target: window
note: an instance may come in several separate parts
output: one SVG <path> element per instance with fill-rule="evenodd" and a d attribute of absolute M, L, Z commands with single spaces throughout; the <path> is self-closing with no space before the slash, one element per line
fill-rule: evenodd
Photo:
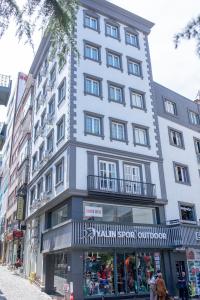
<path fill-rule="evenodd" d="M 107 51 L 107 66 L 112 67 L 118 69 L 122 69 L 122 66 L 121 55 L 110 51 Z"/>
<path fill-rule="evenodd" d="M 101 80 L 96 78 L 91 78 L 93 77 L 86 76 L 85 79 L 85 94 L 88 94 L 93 95 L 99 97 L 101 97 Z"/>
<path fill-rule="evenodd" d="M 190 221 L 195 222 L 196 220 L 195 207 L 192 205 L 190 205 L 180 204 L 180 216 L 182 221 Z"/>
<path fill-rule="evenodd" d="M 131 107 L 142 109 L 146 109 L 145 108 L 144 93 L 140 93 L 135 91 L 131 89 L 130 89 L 131 105 Z"/>
<path fill-rule="evenodd" d="M 53 95 L 49 102 L 48 107 L 48 111 L 50 115 L 53 115 L 55 112 L 55 95 Z"/>
<path fill-rule="evenodd" d="M 133 125 L 134 137 L 134 144 L 137 145 L 146 146 L 150 146 L 149 142 L 148 129 L 146 128 L 141 127 L 137 126 L 139 127 Z"/>
<path fill-rule="evenodd" d="M 184 148 L 183 136 L 182 133 L 173 129 L 169 129 L 169 132 L 170 144 L 172 144 L 172 145 L 180 148 Z"/>
<path fill-rule="evenodd" d="M 58 121 L 57 126 L 57 141 L 60 141 L 63 137 L 64 139 L 65 131 L 65 116 L 64 116 Z"/>
<path fill-rule="evenodd" d="M 38 182 L 37 187 L 37 199 L 40 200 L 43 190 L 43 179 L 42 179 Z"/>
<path fill-rule="evenodd" d="M 53 130 L 52 130 L 47 137 L 47 150 L 49 153 L 53 151 L 54 137 L 54 135 Z"/>
<path fill-rule="evenodd" d="M 186 184 L 190 184 L 189 174 L 188 167 L 183 165 L 181 165 L 174 163 L 175 173 L 175 178 L 176 182 Z"/>
<path fill-rule="evenodd" d="M 116 140 L 122 141 L 126 141 L 126 132 L 125 123 L 121 123 L 113 121 L 111 121 L 111 139 Z"/>
<path fill-rule="evenodd" d="M 45 122 L 46 110 L 44 110 L 41 116 L 41 127 L 44 128 L 45 126 Z"/>
<path fill-rule="evenodd" d="M 200 155 L 200 140 L 195 138 L 194 137 L 195 150 L 197 155 Z"/>
<path fill-rule="evenodd" d="M 57 185 L 63 182 L 64 178 L 63 179 L 64 175 L 64 161 L 63 159 L 57 164 L 56 165 L 56 185 Z"/>
<path fill-rule="evenodd" d="M 106 36 L 109 36 L 113 38 L 118 39 L 120 38 L 119 31 L 119 27 L 118 25 L 114 25 L 107 23 L 106 24 Z"/>
<path fill-rule="evenodd" d="M 39 93 L 36 99 L 36 113 L 39 109 L 40 105 L 40 99 L 41 93 Z"/>
<path fill-rule="evenodd" d="M 138 35 L 133 33 L 127 32 L 125 34 L 126 44 L 128 44 L 138 48 L 139 46 L 138 39 Z"/>
<path fill-rule="evenodd" d="M 87 14 L 85 14 L 84 19 L 84 26 L 91 29 L 98 31 L 98 17 L 94 17 Z"/>
<path fill-rule="evenodd" d="M 85 42 L 84 50 L 85 58 L 86 58 L 90 59 L 94 61 L 98 61 L 99 63 L 100 59 L 100 47 L 94 44 L 86 43 Z"/>
<path fill-rule="evenodd" d="M 52 87 L 54 83 L 55 83 L 56 79 L 56 64 L 54 64 L 54 65 L 50 72 L 50 80 Z"/>
<path fill-rule="evenodd" d="M 108 97 L 110 101 L 112 101 L 120 103 L 124 103 L 124 91 L 122 86 L 115 85 L 111 83 L 108 83 L 108 96 L 110 97 Z"/>
<path fill-rule="evenodd" d="M 140 77 L 142 77 L 141 63 L 139 62 L 133 61 L 135 60 L 128 59 L 128 74 L 130 74 Z"/>
<path fill-rule="evenodd" d="M 39 162 L 42 162 L 44 157 L 44 141 L 39 148 Z"/>
<path fill-rule="evenodd" d="M 54 211 L 51 212 L 51 225 L 52 227 L 64 222 L 68 220 L 68 206 L 66 203 L 65 205 L 59 208 Z"/>
<path fill-rule="evenodd" d="M 86 134 L 90 134 L 95 135 L 102 136 L 102 125 L 103 119 L 102 121 L 102 116 L 99 116 L 95 114 L 93 115 L 86 114 L 85 117 L 85 132 Z"/>
<path fill-rule="evenodd" d="M 36 189 L 34 186 L 30 192 L 30 205 L 32 205 L 35 200 L 36 196 Z"/>
<path fill-rule="evenodd" d="M 32 158 L 32 171 L 35 171 L 37 166 L 37 154 L 36 152 Z"/>
<path fill-rule="evenodd" d="M 176 103 L 172 102 L 173 101 L 167 100 L 165 99 L 164 103 L 165 111 L 170 114 L 175 115 L 177 115 Z"/>
<path fill-rule="evenodd" d="M 35 126 L 34 129 L 34 140 L 36 140 L 38 136 L 39 132 L 38 133 L 39 129 L 39 121 L 38 121 Z"/>
<path fill-rule="evenodd" d="M 42 80 L 41 71 L 41 69 L 38 73 L 37 80 L 38 78 L 37 82 L 38 80 L 38 86 L 39 86 Z"/>
<path fill-rule="evenodd" d="M 46 80 L 42 88 L 42 94 L 45 98 L 47 95 L 47 82 Z"/>
<path fill-rule="evenodd" d="M 66 93 L 66 80 L 65 77 L 59 86 L 58 89 L 58 103 L 60 103 L 65 99 Z"/>
<path fill-rule="evenodd" d="M 195 113 L 196 112 L 189 111 L 189 116 L 191 124 L 195 125 L 199 125 L 200 123 L 200 121 L 199 114 Z"/>
<path fill-rule="evenodd" d="M 45 189 L 47 193 L 50 193 L 52 190 L 52 170 L 46 174 L 45 177 Z"/>
<path fill-rule="evenodd" d="M 43 68 L 45 75 L 47 73 L 48 67 L 49 66 L 48 57 L 46 57 L 44 62 L 44 66 Z"/>

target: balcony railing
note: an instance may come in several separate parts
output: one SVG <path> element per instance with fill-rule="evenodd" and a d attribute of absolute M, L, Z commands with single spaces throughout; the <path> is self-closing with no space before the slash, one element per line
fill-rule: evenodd
<path fill-rule="evenodd" d="M 122 179 L 105 177 L 89 175 L 88 178 L 88 189 L 89 193 L 99 192 L 111 194 L 118 194 L 129 196 L 141 197 L 150 198 L 156 198 L 156 191 L 155 184 L 141 182 L 135 181 L 124 180 Z"/>
<path fill-rule="evenodd" d="M 10 95 L 11 87 L 11 81 L 9 76 L 0 74 L 0 105 L 7 105 L 8 100 Z"/>

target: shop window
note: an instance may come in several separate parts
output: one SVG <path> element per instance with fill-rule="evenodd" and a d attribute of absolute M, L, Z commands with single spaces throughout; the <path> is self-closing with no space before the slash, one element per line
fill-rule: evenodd
<path fill-rule="evenodd" d="M 156 214 L 155 208 L 147 207 L 128 206 L 116 205 L 97 203 L 84 202 L 83 207 L 84 214 L 83 218 L 84 220 L 88 220 L 108 222 L 116 222 L 130 224 L 136 223 L 145 224 L 155 224 L 157 223 Z"/>
<path fill-rule="evenodd" d="M 90 296 L 99 295 L 110 295 L 114 294 L 114 261 L 114 257 L 113 253 L 92 253 L 87 252 L 85 253 L 84 268 L 84 295 L 85 297 Z"/>
<path fill-rule="evenodd" d="M 192 206 L 188 205 L 180 205 L 180 209 L 181 219 L 183 221 L 191 221 L 195 222 L 196 220 L 195 211 L 195 207 L 191 205 Z"/>
<path fill-rule="evenodd" d="M 115 295 L 124 294 L 144 294 L 149 293 L 149 280 L 161 267 L 160 256 L 160 252 L 132 252 L 128 253 L 122 252 L 117 253 L 111 252 L 85 252 L 84 261 L 84 297 L 99 295 L 98 296 L 117 294 Z M 115 277 L 117 281 L 115 284 Z"/>
<path fill-rule="evenodd" d="M 67 279 L 67 253 L 58 253 L 54 255 L 54 288 L 57 294 L 57 295 L 61 295 L 64 296 L 65 291 L 64 293 L 63 287 L 66 283 Z"/>
<path fill-rule="evenodd" d="M 68 218 L 68 206 L 67 204 L 59 208 L 54 211 L 51 212 L 51 227 L 55 226 L 66 221 Z"/>

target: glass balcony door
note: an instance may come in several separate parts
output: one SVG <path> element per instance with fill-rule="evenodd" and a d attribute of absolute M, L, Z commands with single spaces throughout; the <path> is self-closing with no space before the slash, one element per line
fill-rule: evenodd
<path fill-rule="evenodd" d="M 100 185 L 100 189 L 103 190 L 110 192 L 112 191 L 113 192 L 117 191 L 117 183 L 116 176 L 117 178 L 116 171 L 116 163 L 111 162 L 107 161 L 99 161 L 99 173 L 100 179 L 99 181 Z"/>
<path fill-rule="evenodd" d="M 140 172 L 140 167 L 138 166 L 128 165 L 124 165 L 124 179 L 126 180 L 125 183 L 125 192 L 129 194 L 141 194 L 141 187 L 142 185 L 140 181 L 141 181 Z"/>

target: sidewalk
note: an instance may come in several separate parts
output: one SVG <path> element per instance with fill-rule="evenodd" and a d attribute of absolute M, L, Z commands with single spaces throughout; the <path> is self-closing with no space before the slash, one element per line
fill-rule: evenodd
<path fill-rule="evenodd" d="M 31 284 L 28 280 L 23 278 L 18 275 L 16 275 L 13 271 L 9 271 L 6 266 L 0 266 L 0 300 L 51 300 L 53 299 L 46 294 L 40 291 L 35 285 Z"/>

